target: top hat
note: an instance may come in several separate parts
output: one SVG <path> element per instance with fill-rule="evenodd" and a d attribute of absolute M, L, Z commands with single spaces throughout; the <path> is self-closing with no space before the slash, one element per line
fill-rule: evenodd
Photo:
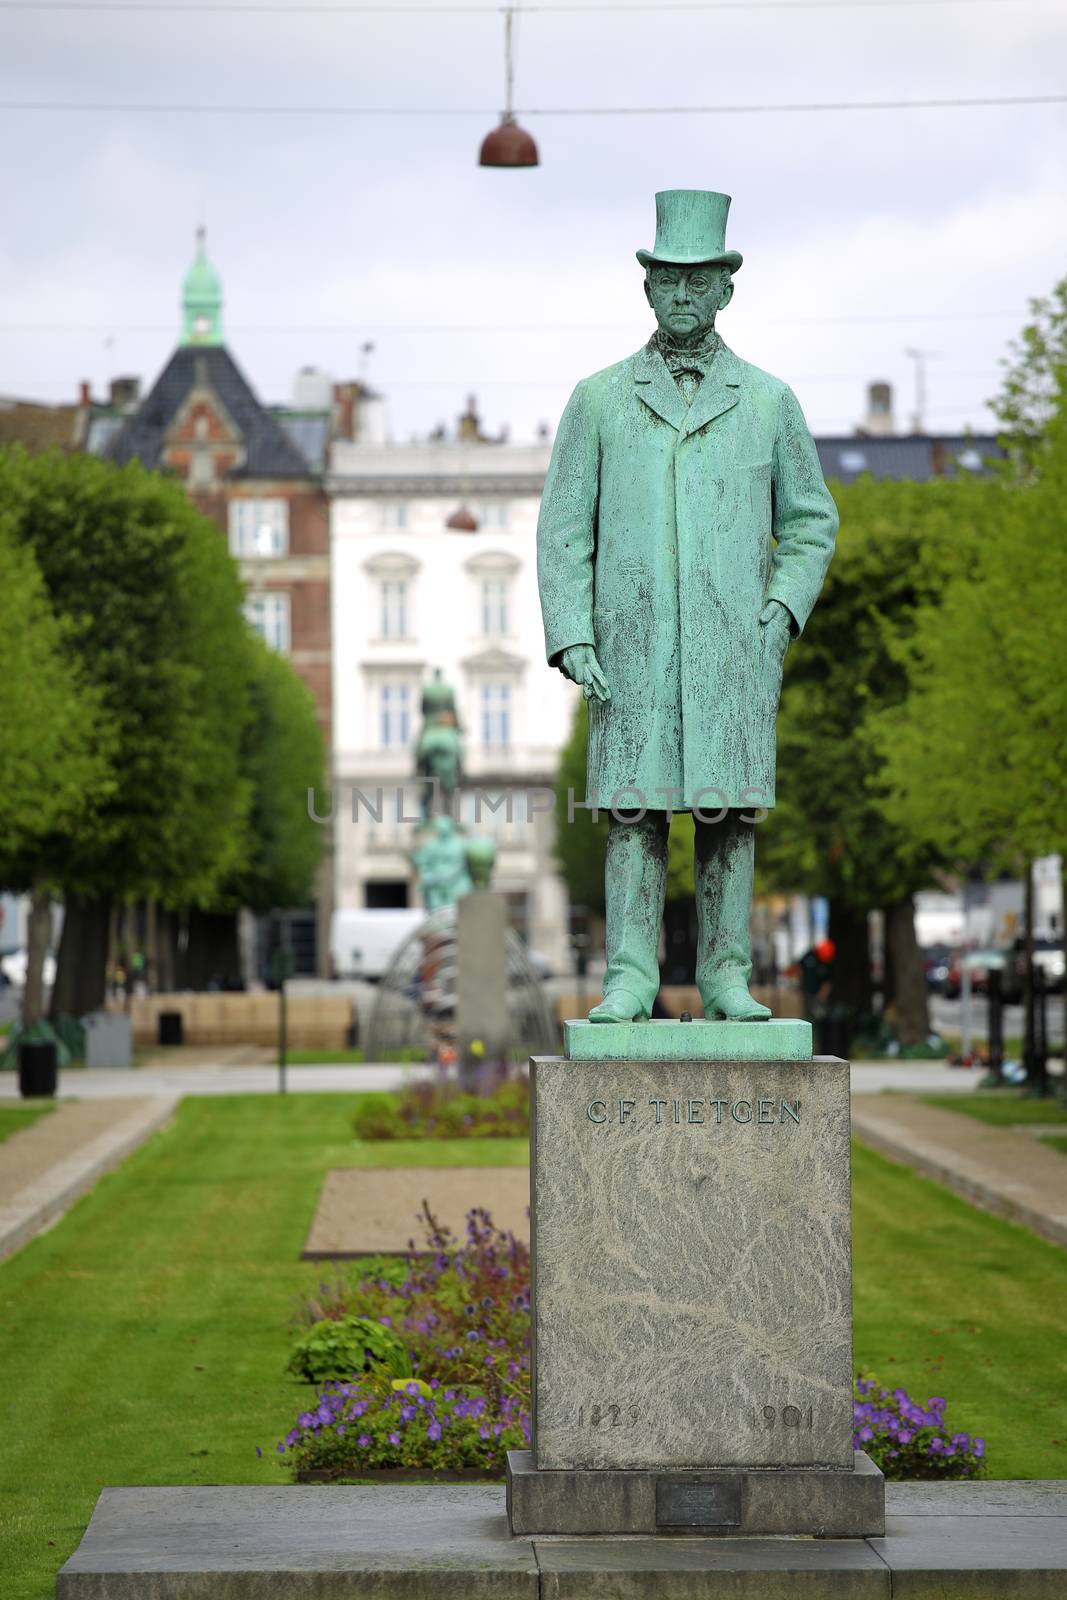
<path fill-rule="evenodd" d="M 637 250 L 637 260 L 646 268 L 653 263 L 692 265 L 703 263 L 727 265 L 733 274 L 740 268 L 743 258 L 739 252 L 725 250 L 726 221 L 731 201 L 731 196 L 711 191 L 689 190 L 671 190 L 656 193 L 656 240 L 651 251 Z"/>

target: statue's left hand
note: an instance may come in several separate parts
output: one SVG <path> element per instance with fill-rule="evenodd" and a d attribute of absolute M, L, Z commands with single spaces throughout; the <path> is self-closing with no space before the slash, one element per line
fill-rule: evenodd
<path fill-rule="evenodd" d="M 773 598 L 766 603 L 760 615 L 760 625 L 770 630 L 783 655 L 792 636 L 792 616 L 787 606 Z"/>

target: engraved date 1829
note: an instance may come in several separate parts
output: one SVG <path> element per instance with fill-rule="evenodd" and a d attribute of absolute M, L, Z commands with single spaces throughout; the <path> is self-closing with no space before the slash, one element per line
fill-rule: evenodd
<path fill-rule="evenodd" d="M 639 1419 L 639 1408 L 634 1405 L 606 1404 L 596 1404 L 589 1406 L 583 1405 L 578 1409 L 577 1422 L 579 1427 L 587 1426 L 592 1428 L 630 1426 L 635 1425 Z"/>

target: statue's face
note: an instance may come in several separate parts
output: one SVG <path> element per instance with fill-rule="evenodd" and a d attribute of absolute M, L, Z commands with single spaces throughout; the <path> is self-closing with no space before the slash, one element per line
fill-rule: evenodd
<path fill-rule="evenodd" d="M 645 293 L 660 328 L 673 342 L 697 344 L 713 328 L 717 312 L 728 304 L 733 292 L 732 276 L 728 267 L 716 264 L 700 264 L 693 266 L 679 266 L 663 263 L 652 263 L 646 271 Z"/>

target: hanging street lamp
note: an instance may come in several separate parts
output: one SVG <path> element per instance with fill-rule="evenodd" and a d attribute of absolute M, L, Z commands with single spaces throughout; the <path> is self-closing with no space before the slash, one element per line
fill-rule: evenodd
<path fill-rule="evenodd" d="M 539 156 L 535 141 L 516 121 L 512 110 L 514 65 L 513 52 L 513 8 L 505 10 L 505 44 L 506 102 L 499 126 L 487 135 L 480 148 L 479 165 L 486 167 L 535 167 L 539 165 Z"/>

